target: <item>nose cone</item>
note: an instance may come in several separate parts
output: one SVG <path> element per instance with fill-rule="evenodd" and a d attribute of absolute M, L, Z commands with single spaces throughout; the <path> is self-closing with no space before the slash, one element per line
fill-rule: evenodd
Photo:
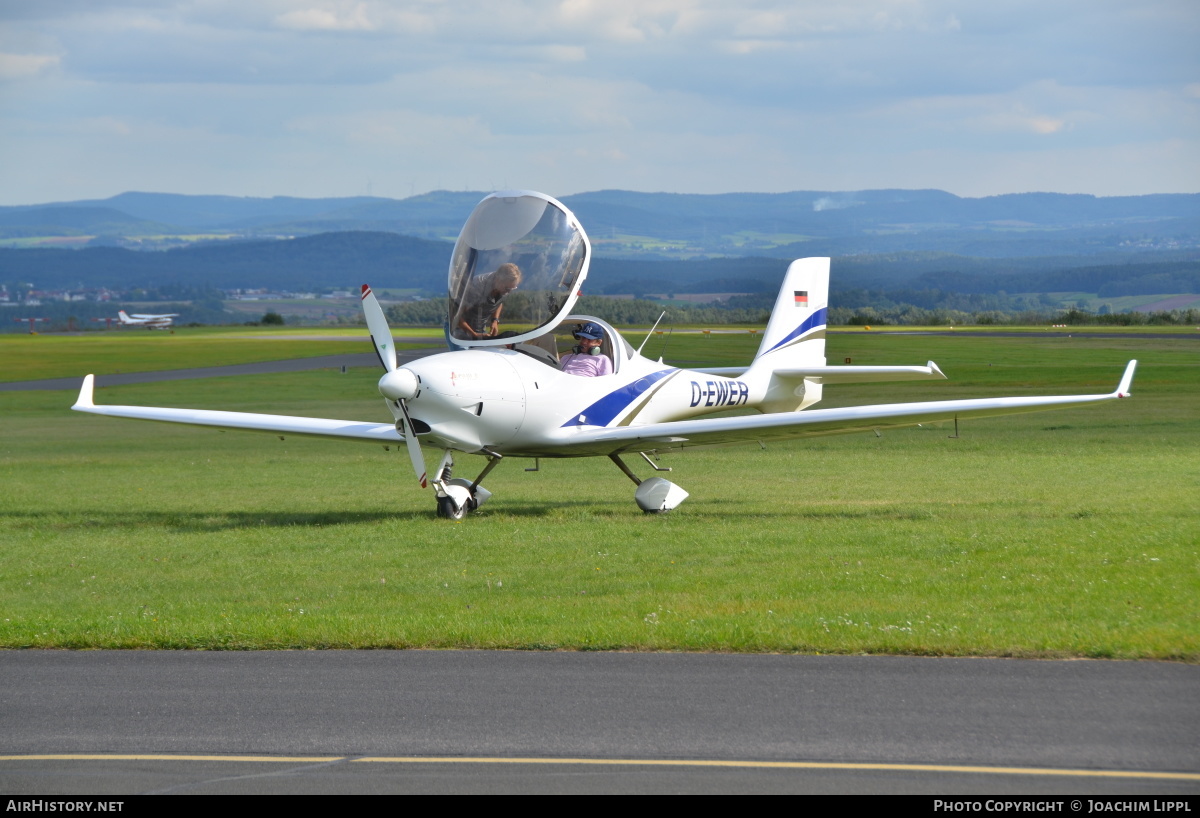
<path fill-rule="evenodd" d="M 415 396 L 419 388 L 417 377 L 413 372 L 404 368 L 400 368 L 387 373 L 381 377 L 378 386 L 380 393 L 385 397 L 392 400 L 409 400 Z"/>

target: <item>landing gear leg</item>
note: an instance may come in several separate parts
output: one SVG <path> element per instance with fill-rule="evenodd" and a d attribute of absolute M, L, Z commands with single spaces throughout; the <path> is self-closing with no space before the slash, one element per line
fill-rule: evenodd
<path fill-rule="evenodd" d="M 619 457 L 617 454 L 613 453 L 608 456 L 625 475 L 629 477 L 634 483 L 636 485 L 640 486 L 642 482 Z"/>
<path fill-rule="evenodd" d="M 474 500 L 481 487 L 480 486 L 481 482 L 502 459 L 502 455 L 495 453 L 489 453 L 488 463 L 479 475 L 469 487 L 473 500 Z M 480 499 L 473 507 L 477 507 L 487 498 Z M 486 496 L 490 497 L 490 493 Z"/>

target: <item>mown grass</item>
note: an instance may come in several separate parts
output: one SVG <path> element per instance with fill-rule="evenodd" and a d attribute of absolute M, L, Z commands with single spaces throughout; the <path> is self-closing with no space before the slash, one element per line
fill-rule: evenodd
<path fill-rule="evenodd" d="M 946 427 L 819 439 L 775 446 L 698 451 L 662 459 L 692 497 L 671 515 L 643 516 L 632 502 L 632 485 L 605 460 L 544 461 L 536 474 L 522 471 L 527 462 L 504 463 L 486 482 L 497 495 L 476 515 L 459 524 L 434 519 L 432 495 L 415 487 L 404 453 L 373 446 L 183 428 L 70 413 L 73 396 L 58 391 L 0 394 L 4 425 L 0 451 L 0 646 L 170 648 L 462 647 L 876 653 L 1200 659 L 1200 403 L 1200 358 L 1195 340 L 888 336 L 863 334 L 831 336 L 829 360 L 880 363 L 939 362 L 952 381 L 831 387 L 824 405 L 1112 389 L 1128 356 L 1142 360 L 1131 399 L 1092 408 L 1003 418 Z M 137 385 L 98 390 L 98 401 L 223 408 L 360 419 L 387 419 L 370 369 Z M 742 336 L 674 336 L 666 357 L 722 364 L 744 361 L 758 342 Z M 471 474 L 483 461 L 463 457 L 458 473 Z"/>

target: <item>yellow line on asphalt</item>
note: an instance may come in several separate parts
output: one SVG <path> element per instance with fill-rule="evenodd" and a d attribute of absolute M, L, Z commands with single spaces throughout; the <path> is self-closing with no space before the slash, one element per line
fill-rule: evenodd
<path fill-rule="evenodd" d="M 1144 771 L 1086 770 L 1039 768 L 869 763 L 803 762 L 782 762 L 735 760 L 604 759 L 558 758 L 452 757 L 359 757 L 351 760 L 357 762 L 424 763 L 491 763 L 641 766 L 679 766 L 781 769 L 945 772 L 983 774 L 1031 775 L 1176 779 L 1200 781 L 1200 774 Z"/>
<path fill-rule="evenodd" d="M 0 761 L 40 760 L 45 761 L 105 760 L 160 761 L 208 761 L 227 762 L 234 761 L 257 762 L 278 762 L 301 763 L 330 762 L 349 759 L 343 756 L 304 757 L 298 756 L 249 756 L 227 755 L 186 755 L 164 754 L 44 754 L 42 755 L 10 755 L 0 756 Z"/>
<path fill-rule="evenodd" d="M 912 764 L 680 759 L 630 759 L 519 757 L 444 757 L 422 756 L 378 757 L 321 756 L 251 756 L 223 755 L 125 754 L 48 754 L 44 755 L 2 755 L 0 761 L 37 761 L 109 760 L 318 763 L 335 761 L 404 764 L 499 764 L 534 765 L 646 766 L 711 767 L 764 769 L 874 771 L 893 772 L 934 772 L 967 774 L 1160 779 L 1200 781 L 1200 773 L 1141 771 Z"/>

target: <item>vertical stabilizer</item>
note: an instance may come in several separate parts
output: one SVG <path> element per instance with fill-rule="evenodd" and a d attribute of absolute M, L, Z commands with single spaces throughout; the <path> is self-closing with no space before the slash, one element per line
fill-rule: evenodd
<path fill-rule="evenodd" d="M 783 359 L 790 365 L 825 365 L 824 349 L 829 282 L 830 258 L 806 258 L 793 261 L 788 269 L 761 344 L 755 358 L 756 363 L 765 356 L 781 359 L 776 367 L 783 367 Z"/>
<path fill-rule="evenodd" d="M 796 259 L 789 266 L 757 354 L 745 377 L 764 390 L 765 396 L 759 407 L 764 412 L 797 411 L 821 400 L 822 386 L 819 381 L 807 380 L 802 376 L 777 375 L 775 370 L 806 369 L 826 366 L 825 342 L 828 300 L 830 259 L 826 257 Z"/>

